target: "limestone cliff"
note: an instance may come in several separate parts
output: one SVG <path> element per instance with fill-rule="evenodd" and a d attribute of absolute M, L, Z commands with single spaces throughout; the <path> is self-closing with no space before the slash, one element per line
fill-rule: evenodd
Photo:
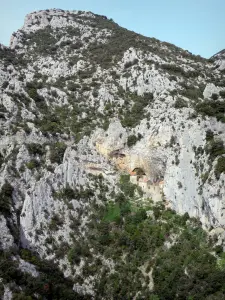
<path fill-rule="evenodd" d="M 10 48 L 0 47 L 0 84 L 1 88 L 0 105 L 0 185 L 1 189 L 0 244 L 2 249 L 21 248 L 31 249 L 47 260 L 53 259 L 60 267 L 66 277 L 78 279 L 86 262 L 84 258 L 76 269 L 72 267 L 66 253 L 76 237 L 85 239 L 92 214 L 97 205 L 103 205 L 121 191 L 119 185 L 121 174 L 130 174 L 136 169 L 141 169 L 145 177 L 143 181 L 137 182 L 144 192 L 143 198 L 155 201 L 163 200 L 166 205 L 180 214 L 188 213 L 190 217 L 196 217 L 207 229 L 219 228 L 222 245 L 225 224 L 225 85 L 223 51 L 210 60 L 196 56 L 173 45 L 153 38 L 148 38 L 129 31 L 103 16 L 96 15 L 90 12 L 54 10 L 37 11 L 26 16 L 24 26 L 12 35 Z M 95 295 L 96 276 L 89 276 L 73 287 L 79 294 Z M 113 270 L 113 262 L 100 256 L 103 264 Z M 10 294 L 6 285 L 5 294 Z M 137 192 L 136 201 L 141 200 Z"/>
<path fill-rule="evenodd" d="M 219 52 L 212 57 L 212 58 L 214 61 L 215 67 L 219 69 L 221 71 L 223 71 L 225 68 L 225 50 L 223 50 Z"/>

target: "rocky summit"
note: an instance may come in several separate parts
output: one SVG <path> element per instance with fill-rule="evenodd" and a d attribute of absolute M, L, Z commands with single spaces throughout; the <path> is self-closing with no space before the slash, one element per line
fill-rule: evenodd
<path fill-rule="evenodd" d="M 15 299 L 149 299 L 153 300 L 196 299 L 225 299 L 225 124 L 225 49 L 209 59 L 202 58 L 171 44 L 137 34 L 121 27 L 111 19 L 88 12 L 52 9 L 33 12 L 25 17 L 24 26 L 12 35 L 9 48 L 0 44 L 0 280 L 0 298 L 6 300 Z"/>

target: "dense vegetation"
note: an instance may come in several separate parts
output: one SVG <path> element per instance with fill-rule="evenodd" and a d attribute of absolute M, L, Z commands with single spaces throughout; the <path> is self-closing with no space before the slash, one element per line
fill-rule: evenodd
<path fill-rule="evenodd" d="M 8 216 L 10 213 L 11 208 L 12 204 L 12 197 L 13 187 L 7 182 L 2 186 L 0 194 L 0 211 L 1 211 L 3 215 Z"/>
<path fill-rule="evenodd" d="M 6 252 L 0 251 L 0 277 L 2 278 L 2 282 L 0 284 L 0 297 L 2 297 L 4 289 L 3 288 L 3 284 L 11 283 L 10 284 L 13 291 L 13 300 L 20 300 L 47 299 L 51 294 L 51 299 L 61 300 L 68 299 L 84 299 L 76 293 L 72 291 L 73 284 L 71 280 L 65 279 L 62 273 L 58 269 L 52 261 L 45 261 L 40 259 L 36 254 L 29 251 L 25 249 L 21 249 L 20 253 L 15 252 L 15 250 L 11 252 Z M 19 264 L 17 260 L 12 257 L 18 257 L 19 254 L 22 259 L 35 265 L 36 269 L 39 273 L 39 277 L 34 277 L 28 273 L 23 272 L 17 268 Z"/>
<path fill-rule="evenodd" d="M 75 284 L 82 284 L 85 278 L 94 278 L 95 299 L 153 299 L 201 299 L 214 299 L 223 298 L 225 293 L 224 277 L 225 273 L 225 257 L 222 247 L 218 246 L 214 247 L 215 240 L 207 236 L 197 219 L 189 218 L 188 214 L 180 216 L 170 209 L 165 209 L 163 201 L 154 205 L 150 199 L 143 201 L 141 190 L 129 182 L 129 176 L 122 175 L 118 186 L 120 192 L 111 194 L 113 201 L 105 201 L 108 189 L 102 177 L 91 176 L 92 183 L 101 191 L 102 204 L 93 203 L 85 239 L 78 234 L 79 218 L 75 224 L 74 231 L 73 246 L 60 246 L 56 251 L 57 255 L 63 256 L 66 254 L 72 269 L 82 265 L 80 276 L 75 276 Z M 64 278 L 52 262 L 42 260 L 34 253 L 22 248 L 19 252 L 1 253 L 0 258 L 2 283 L 15 282 L 11 286 L 13 293 L 13 299 L 39 299 L 50 295 L 55 299 L 89 299 L 88 295 L 79 295 L 72 291 L 72 280 Z M 63 198 L 69 201 L 75 197 L 82 197 L 82 202 L 87 202 L 94 197 L 93 190 L 89 187 L 78 196 L 79 192 L 67 187 L 62 192 L 57 194 L 57 198 Z M 34 278 L 30 275 L 19 270 L 17 260 L 12 260 L 12 256 L 18 256 L 36 266 L 39 276 Z M 56 227 L 63 225 L 56 220 Z M 4 289 L 1 285 L 1 294 Z M 57 215 L 52 217 L 57 219 Z M 22 292 L 18 287 L 22 287 Z M 35 150 L 35 146 L 31 147 Z"/>
<path fill-rule="evenodd" d="M 204 100 L 204 101 L 197 104 L 196 108 L 197 112 L 202 114 L 204 116 L 206 115 L 212 117 L 216 117 L 218 121 L 225 122 L 225 100 L 215 100 L 215 98 L 213 102 L 213 100 Z"/>
<path fill-rule="evenodd" d="M 188 214 L 180 216 L 170 209 L 166 210 L 163 203 L 153 204 L 150 200 L 143 202 L 140 195 L 135 192 L 137 187 L 129 182 L 129 176 L 122 176 L 119 185 L 122 192 L 115 195 L 115 201 L 109 202 L 104 205 L 95 205 L 90 220 L 86 239 L 81 238 L 74 240 L 74 244 L 68 253 L 68 258 L 72 266 L 78 266 L 84 261 L 82 276 L 76 279 L 83 283 L 81 277 L 86 278 L 93 276 L 98 278 L 95 282 L 96 299 L 132 299 L 136 296 L 140 299 L 212 299 L 223 296 L 225 292 L 225 287 L 223 279 L 225 274 L 223 248 L 213 246 L 215 241 L 208 238 L 197 219 L 189 218 Z M 96 186 L 101 187 L 102 195 L 106 194 L 102 179 L 98 178 Z"/>

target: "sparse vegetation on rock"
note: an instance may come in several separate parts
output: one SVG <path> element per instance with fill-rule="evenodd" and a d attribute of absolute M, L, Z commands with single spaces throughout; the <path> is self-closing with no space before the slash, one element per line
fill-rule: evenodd
<path fill-rule="evenodd" d="M 24 26 L 12 36 L 10 48 L 0 45 L 0 85 L 1 89 L 0 110 L 0 296 L 12 293 L 12 299 L 187 299 L 223 299 L 225 263 L 224 219 L 225 143 L 224 135 L 225 97 L 225 85 L 223 67 L 224 52 L 208 60 L 194 55 L 171 44 L 137 34 L 123 28 L 107 17 L 88 12 L 51 9 L 32 13 L 26 16 Z"/>

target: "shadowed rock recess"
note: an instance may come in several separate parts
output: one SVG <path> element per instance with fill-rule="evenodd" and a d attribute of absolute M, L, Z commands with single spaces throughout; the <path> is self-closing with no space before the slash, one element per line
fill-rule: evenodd
<path fill-rule="evenodd" d="M 31 13 L 26 16 L 24 26 L 12 35 L 9 49 L 0 44 L 0 284 L 0 298 L 5 300 L 28 299 L 136 299 L 167 300 L 182 299 L 197 300 L 225 299 L 225 167 L 225 49 L 209 59 L 196 56 L 171 44 L 137 34 L 121 27 L 111 19 L 88 12 L 53 9 Z"/>

